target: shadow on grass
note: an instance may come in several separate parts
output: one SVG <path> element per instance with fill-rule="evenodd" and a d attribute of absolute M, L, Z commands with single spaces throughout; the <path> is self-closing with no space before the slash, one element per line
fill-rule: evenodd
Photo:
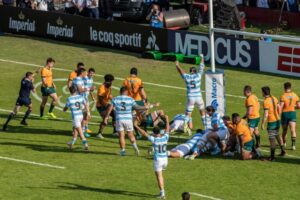
<path fill-rule="evenodd" d="M 46 187 L 28 187 L 26 188 L 35 189 L 41 189 L 60 190 L 64 190 L 83 191 L 88 191 L 92 192 L 108 194 L 113 195 L 119 195 L 136 197 L 145 198 L 153 198 L 157 196 L 149 194 L 138 192 L 128 191 L 115 189 L 103 188 L 104 187 L 99 188 L 91 187 L 73 183 L 58 183 L 61 184 L 54 188 Z"/>
<path fill-rule="evenodd" d="M 79 144 L 78 143 L 77 147 L 71 150 L 68 149 L 66 145 L 66 147 L 58 146 L 48 146 L 32 144 L 19 143 L 9 142 L 0 142 L 0 145 L 15 146 L 19 146 L 31 149 L 35 151 L 44 152 L 64 153 L 68 153 L 85 154 L 90 154 L 105 155 L 109 155 L 118 156 L 118 154 L 114 153 L 105 152 L 95 151 L 84 151 L 82 146 Z"/>

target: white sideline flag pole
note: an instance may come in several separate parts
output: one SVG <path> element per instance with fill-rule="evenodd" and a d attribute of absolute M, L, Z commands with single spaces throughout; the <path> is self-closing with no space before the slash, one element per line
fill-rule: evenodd
<path fill-rule="evenodd" d="M 214 39 L 214 33 L 213 16 L 213 0 L 210 0 L 208 1 L 209 5 L 209 31 L 210 47 L 210 52 L 211 56 L 210 60 L 212 72 L 214 73 L 215 71 L 215 56 Z"/>

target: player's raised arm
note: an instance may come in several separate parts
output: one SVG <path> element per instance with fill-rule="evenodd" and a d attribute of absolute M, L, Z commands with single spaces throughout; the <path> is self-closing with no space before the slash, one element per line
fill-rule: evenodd
<path fill-rule="evenodd" d="M 204 55 L 202 54 L 199 55 L 200 57 L 199 72 L 200 75 L 202 75 L 204 71 L 205 66 L 204 59 Z"/>
<path fill-rule="evenodd" d="M 175 62 L 177 71 L 179 72 L 182 77 L 185 73 L 185 72 L 180 66 L 179 61 L 177 61 Z"/>
<path fill-rule="evenodd" d="M 164 115 L 166 120 L 166 127 L 165 132 L 168 133 L 169 133 L 170 129 L 169 119 L 168 115 Z"/>
<path fill-rule="evenodd" d="M 137 131 L 145 137 L 148 137 L 149 135 L 147 132 L 138 126 L 138 121 L 135 121 L 134 123 L 134 127 L 135 127 Z"/>

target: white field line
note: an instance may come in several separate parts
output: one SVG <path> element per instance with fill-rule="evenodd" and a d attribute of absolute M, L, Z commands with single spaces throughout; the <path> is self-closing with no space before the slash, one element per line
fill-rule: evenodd
<path fill-rule="evenodd" d="M 3 62 L 12 63 L 21 65 L 26 66 L 42 67 L 42 65 L 33 64 L 29 63 L 21 62 L 12 60 L 2 59 L 0 57 L 0 61 Z M 176 89 L 181 90 L 186 90 L 186 88 L 182 87 L 173 86 L 161 84 L 154 83 L 148 82 L 143 82 L 144 84 L 149 85 L 161 87 L 168 88 Z M 229 94 L 226 94 L 226 96 L 231 97 L 237 98 L 241 98 L 243 99 L 246 97 L 242 96 Z M 72 70 L 61 68 L 54 68 L 56 67 L 52 68 L 55 70 L 62 71 L 71 72 Z M 124 80 L 124 78 L 119 77 L 115 77 L 115 79 L 120 80 Z M 95 76 L 103 77 L 104 75 L 99 74 L 95 74 Z M 204 92 L 206 91 L 201 91 Z"/>
<path fill-rule="evenodd" d="M 12 161 L 24 163 L 35 165 L 47 167 L 59 169 L 65 169 L 65 167 L 61 166 L 53 165 L 45 163 L 41 163 L 30 161 L 17 159 L 13 158 L 5 157 L 0 156 L 0 159 Z"/>
<path fill-rule="evenodd" d="M 223 200 L 219 198 L 217 198 L 210 196 L 205 195 L 193 192 L 190 192 L 190 194 L 196 196 L 205 198 L 213 200 Z"/>

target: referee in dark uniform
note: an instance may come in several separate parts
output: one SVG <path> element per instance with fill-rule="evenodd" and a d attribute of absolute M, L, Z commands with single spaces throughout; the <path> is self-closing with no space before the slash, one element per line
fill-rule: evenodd
<path fill-rule="evenodd" d="M 25 76 L 22 80 L 21 83 L 21 87 L 19 92 L 19 96 L 16 102 L 16 104 L 14 109 L 10 114 L 6 122 L 3 126 L 3 131 L 5 131 L 10 120 L 15 116 L 22 106 L 26 106 L 28 108 L 21 122 L 22 125 L 28 125 L 26 121 L 32 110 L 32 105 L 30 97 L 30 93 L 31 91 L 35 92 L 35 89 L 33 85 L 34 74 L 31 72 L 27 72 Z"/>

